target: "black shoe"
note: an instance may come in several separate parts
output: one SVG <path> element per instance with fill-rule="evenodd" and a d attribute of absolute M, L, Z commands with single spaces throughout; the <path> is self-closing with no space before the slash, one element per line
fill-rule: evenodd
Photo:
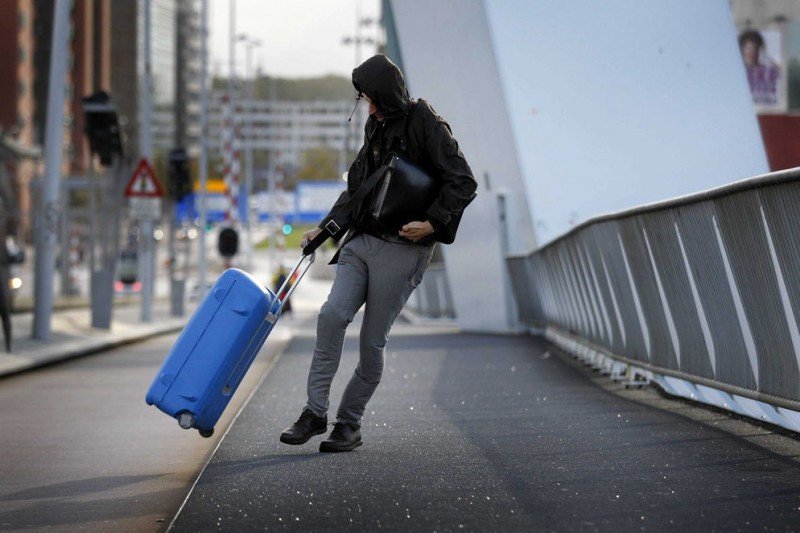
<path fill-rule="evenodd" d="M 304 444 L 313 436 L 325 433 L 327 428 L 327 417 L 318 417 L 308 409 L 304 409 L 297 422 L 285 430 L 280 436 L 280 441 L 287 444 L 294 445 Z"/>
<path fill-rule="evenodd" d="M 351 451 L 362 445 L 360 430 L 358 426 L 345 422 L 336 422 L 330 436 L 320 444 L 319 452 L 344 452 Z"/>

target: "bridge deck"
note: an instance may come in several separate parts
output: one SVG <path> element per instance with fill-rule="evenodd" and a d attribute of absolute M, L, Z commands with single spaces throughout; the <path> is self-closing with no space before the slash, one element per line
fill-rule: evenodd
<path fill-rule="evenodd" d="M 546 356 L 547 344 L 533 338 L 462 334 L 452 331 L 415 330 L 412 326 L 397 324 L 388 347 L 384 379 L 364 418 L 364 445 L 353 453 L 329 455 L 316 452 L 321 436 L 298 448 L 279 444 L 277 435 L 300 411 L 314 337 L 312 329 L 296 337 L 230 431 L 200 479 L 175 523 L 175 531 L 194 531 L 216 526 L 229 530 L 280 527 L 299 530 L 377 529 L 408 530 L 587 530 L 652 529 L 727 530 L 758 527 L 784 530 L 800 522 L 800 466 L 795 460 L 800 448 L 793 439 L 782 436 L 784 449 L 780 454 L 704 422 L 627 399 L 593 384 L 589 373 L 558 356 Z M 356 360 L 357 337 L 349 336 L 332 396 L 333 411 Z M 706 411 L 706 417 L 729 425 L 735 423 L 726 414 Z M 770 434 L 748 423 L 744 432 Z"/>

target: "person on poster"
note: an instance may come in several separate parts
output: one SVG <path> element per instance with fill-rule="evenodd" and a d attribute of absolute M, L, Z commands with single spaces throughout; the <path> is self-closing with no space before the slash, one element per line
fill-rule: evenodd
<path fill-rule="evenodd" d="M 758 30 L 746 30 L 740 34 L 738 41 L 748 80 L 754 104 L 761 106 L 773 107 L 779 105 L 779 96 L 781 72 L 780 66 L 768 55 L 764 38 Z"/>

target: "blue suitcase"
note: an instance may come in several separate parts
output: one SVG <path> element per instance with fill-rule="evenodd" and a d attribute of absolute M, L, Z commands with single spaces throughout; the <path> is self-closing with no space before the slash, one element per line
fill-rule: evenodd
<path fill-rule="evenodd" d="M 313 255 L 303 256 L 276 294 L 285 295 L 282 300 L 248 274 L 238 269 L 228 269 L 220 276 L 184 328 L 156 376 L 146 396 L 146 402 L 178 420 L 180 426 L 185 429 L 197 428 L 202 437 L 210 437 L 217 422 L 280 316 L 283 305 L 313 262 Z M 311 258 L 299 277 L 294 276 L 307 256 Z"/>

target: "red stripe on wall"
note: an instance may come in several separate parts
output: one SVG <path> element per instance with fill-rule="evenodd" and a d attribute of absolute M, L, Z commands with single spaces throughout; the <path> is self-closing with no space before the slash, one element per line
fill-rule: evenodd
<path fill-rule="evenodd" d="M 765 115 L 758 115 L 759 123 L 771 171 L 783 170 L 800 166 L 800 115 Z"/>

